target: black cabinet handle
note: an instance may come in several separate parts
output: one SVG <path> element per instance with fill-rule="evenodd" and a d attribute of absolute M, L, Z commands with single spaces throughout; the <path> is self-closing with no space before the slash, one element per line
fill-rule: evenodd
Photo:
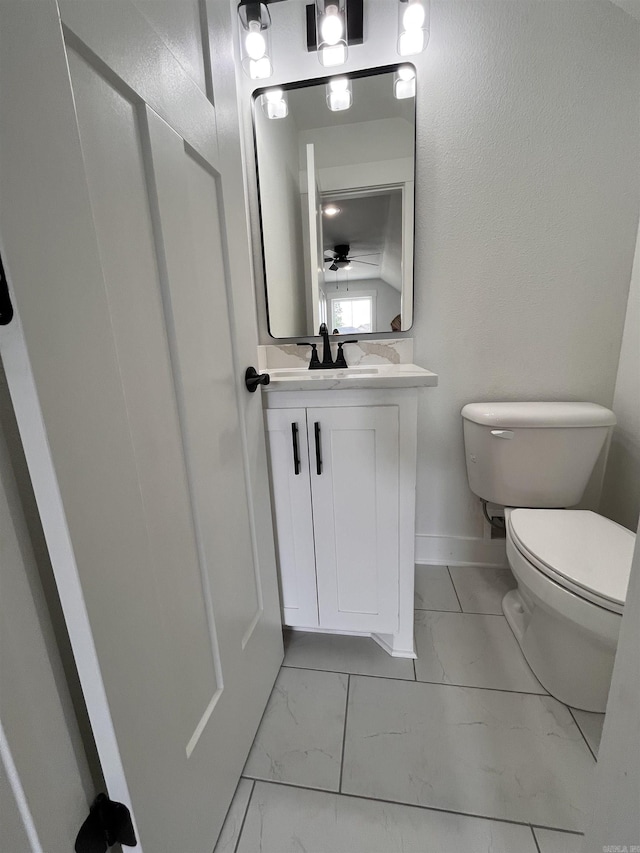
<path fill-rule="evenodd" d="M 316 463 L 316 471 L 318 476 L 322 474 L 321 440 L 320 431 L 320 426 L 319 422 L 315 422 L 314 425 L 315 441 Z"/>
<path fill-rule="evenodd" d="M 245 376 L 245 384 L 248 391 L 254 394 L 259 384 L 266 385 L 270 384 L 270 377 L 268 373 L 258 374 L 254 367 L 252 365 L 246 369 Z"/>
<path fill-rule="evenodd" d="M 294 471 L 295 475 L 300 475 L 300 462 L 298 446 L 298 426 L 295 422 L 291 424 L 292 430 L 293 459 L 294 461 Z"/>

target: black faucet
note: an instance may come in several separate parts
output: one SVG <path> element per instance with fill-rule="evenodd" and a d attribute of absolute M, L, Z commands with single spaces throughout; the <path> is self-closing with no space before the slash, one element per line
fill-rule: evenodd
<path fill-rule="evenodd" d="M 322 368 L 327 369 L 335 367 L 333 360 L 331 350 L 328 328 L 326 323 L 322 323 L 319 328 L 319 334 L 323 340 L 323 351 L 321 364 Z"/>
<path fill-rule="evenodd" d="M 319 334 L 323 340 L 323 348 L 322 361 L 320 361 L 317 351 L 317 344 L 308 342 L 298 342 L 297 346 L 311 346 L 312 350 L 311 359 L 309 365 L 309 370 L 345 368 L 348 367 L 343 350 L 344 344 L 351 343 L 357 343 L 357 340 L 351 340 L 338 342 L 338 351 L 334 362 L 332 358 L 330 340 L 327 324 L 322 323 L 319 329 Z"/>

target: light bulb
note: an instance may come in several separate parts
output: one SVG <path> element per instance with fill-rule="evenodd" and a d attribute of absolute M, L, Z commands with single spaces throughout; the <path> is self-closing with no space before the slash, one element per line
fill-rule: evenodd
<path fill-rule="evenodd" d="M 400 66 L 397 70 L 397 73 L 400 80 L 405 81 L 409 81 L 415 79 L 415 71 L 413 67 L 409 65 Z"/>
<path fill-rule="evenodd" d="M 325 12 L 321 19 L 320 30 L 322 41 L 330 46 L 336 45 L 342 37 L 343 33 L 343 24 L 341 18 L 338 13 L 338 7 L 334 5 L 330 5 L 325 8 Z"/>
<path fill-rule="evenodd" d="M 424 23 L 425 17 L 425 10 L 420 2 L 409 2 L 407 8 L 404 13 L 402 19 L 404 30 L 414 30 L 421 29 Z"/>
<path fill-rule="evenodd" d="M 272 72 L 271 62 L 267 56 L 263 56 L 262 58 L 256 60 L 252 59 L 249 60 L 249 75 L 251 79 L 265 79 L 271 76 Z"/>
<path fill-rule="evenodd" d="M 349 83 L 348 78 L 344 77 L 340 77 L 338 78 L 334 78 L 329 81 L 329 85 L 331 92 L 342 92 L 347 90 Z"/>
<path fill-rule="evenodd" d="M 338 215 L 341 211 L 341 209 L 334 205 L 327 205 L 323 210 L 324 215 L 331 217 Z"/>
<path fill-rule="evenodd" d="M 344 64 L 347 57 L 347 50 L 345 45 L 339 44 L 334 46 L 322 48 L 320 52 L 320 61 L 323 66 L 328 67 L 332 67 Z"/>
<path fill-rule="evenodd" d="M 406 56 L 420 53 L 424 49 L 425 43 L 424 31 L 421 29 L 401 33 L 398 45 L 398 51 L 401 56 Z"/>
<path fill-rule="evenodd" d="M 329 108 L 333 111 L 337 111 L 346 110 L 350 108 L 352 102 L 351 93 L 348 91 L 341 91 L 339 92 L 330 92 L 329 97 Z"/>
<path fill-rule="evenodd" d="M 266 54 L 266 41 L 260 30 L 260 24 L 255 21 L 251 21 L 249 26 L 250 30 L 245 38 L 245 47 L 247 55 L 253 60 L 260 60 Z"/>
<path fill-rule="evenodd" d="M 264 92 L 264 97 L 263 108 L 265 113 L 269 119 L 281 119 L 287 117 L 288 113 L 288 104 L 285 96 L 281 88 L 274 88 Z"/>

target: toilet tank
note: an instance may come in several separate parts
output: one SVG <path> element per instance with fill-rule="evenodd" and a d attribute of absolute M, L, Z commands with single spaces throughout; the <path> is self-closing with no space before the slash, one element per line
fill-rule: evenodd
<path fill-rule="evenodd" d="M 574 402 L 501 402 L 497 403 L 469 403 L 462 410 L 467 471 L 470 488 L 480 498 L 501 505 L 515 507 L 569 507 L 578 503 L 581 499 L 595 464 L 616 420 L 613 412 L 597 404 Z"/>

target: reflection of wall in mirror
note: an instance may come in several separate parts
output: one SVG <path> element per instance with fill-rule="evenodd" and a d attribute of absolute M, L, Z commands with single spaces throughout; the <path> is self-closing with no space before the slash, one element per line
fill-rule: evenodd
<path fill-rule="evenodd" d="M 284 337 L 303 332 L 306 326 L 305 270 L 300 202 L 298 155 L 298 130 L 291 115 L 281 120 L 269 120 L 264 115 L 260 106 L 256 105 L 256 133 L 260 171 L 260 184 L 261 198 L 267 203 L 262 205 L 262 222 L 266 272 L 269 285 L 269 309 L 271 332 L 275 337 Z"/>

